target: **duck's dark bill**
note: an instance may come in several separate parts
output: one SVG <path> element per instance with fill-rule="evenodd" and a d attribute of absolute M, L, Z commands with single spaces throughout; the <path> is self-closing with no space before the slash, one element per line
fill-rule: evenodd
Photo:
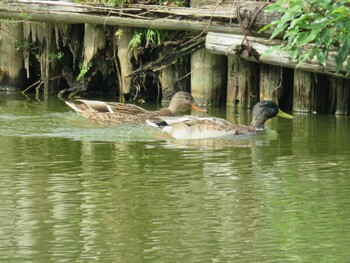
<path fill-rule="evenodd" d="M 293 119 L 294 117 L 293 116 L 286 113 L 279 109 L 277 116 L 280 117 L 289 119 Z"/>
<path fill-rule="evenodd" d="M 198 111 L 199 112 L 205 112 L 206 114 L 207 110 L 208 109 L 199 106 L 195 104 L 192 104 L 191 108 L 194 110 Z"/>

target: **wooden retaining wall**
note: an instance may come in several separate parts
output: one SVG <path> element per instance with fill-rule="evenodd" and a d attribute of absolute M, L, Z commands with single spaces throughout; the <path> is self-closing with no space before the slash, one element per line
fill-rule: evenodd
<path fill-rule="evenodd" d="M 269 99 L 280 104 L 283 109 L 309 113 L 316 112 L 342 114 L 349 114 L 349 80 L 344 71 L 336 73 L 334 60 L 331 55 L 326 68 L 315 61 L 304 62 L 297 70 L 287 54 L 273 54 L 261 57 L 259 61 L 244 52 L 238 52 L 243 41 L 244 33 L 238 21 L 237 10 L 240 18 L 251 17 L 259 6 L 257 2 L 243 2 L 239 9 L 230 2 L 230 6 L 218 6 L 215 1 L 211 6 L 187 8 L 135 5 L 119 8 L 80 5 L 62 2 L 34 1 L 23 1 L 0 3 L 0 18 L 13 19 L 22 19 L 20 23 L 12 25 L 1 22 L 0 39 L 0 46 L 10 52 L 8 56 L 0 58 L 0 86 L 6 87 L 22 85 L 31 73 L 40 73 L 42 77 L 40 84 L 47 95 L 61 86 L 63 81 L 54 77 L 66 74 L 62 66 L 53 64 L 49 55 L 62 49 L 70 50 L 72 58 L 64 63 L 73 64 L 79 63 L 77 57 L 82 56 L 85 64 L 98 54 L 99 68 L 115 65 L 119 73 L 119 94 L 127 94 L 132 84 L 128 75 L 133 74 L 132 64 L 125 72 L 119 67 L 130 62 L 129 54 L 125 53 L 126 42 L 131 36 L 125 35 L 124 41 L 113 37 L 118 27 L 123 27 L 128 33 L 130 28 L 144 27 L 165 30 L 177 30 L 198 32 L 198 36 L 206 36 L 205 49 L 198 49 L 200 44 L 182 55 L 187 57 L 192 54 L 189 70 L 177 63 L 178 59 L 173 62 L 154 70 L 159 76 L 163 94 L 170 94 L 178 89 L 190 89 L 180 85 L 171 85 L 187 74 L 191 76 L 191 91 L 199 103 L 206 105 L 225 105 L 231 107 L 251 108 L 258 100 Z M 281 43 L 277 41 L 268 41 L 265 36 L 272 32 L 267 31 L 264 36 L 257 32 L 263 26 L 278 18 L 280 14 L 260 12 L 249 32 L 249 43 L 260 55 L 271 45 Z M 31 67 L 36 58 L 31 54 L 16 50 L 13 45 L 13 40 L 6 31 L 12 32 L 20 40 L 32 39 L 41 45 L 41 59 L 36 71 Z M 70 85 L 84 85 L 84 83 L 77 84 L 76 76 L 66 76 L 65 81 Z M 115 61 L 113 55 L 119 58 L 124 57 L 127 61 Z M 109 64 L 104 64 L 103 59 L 110 59 Z M 83 34 L 89 34 L 91 39 L 87 39 Z M 23 20 L 24 13 L 29 15 Z"/>

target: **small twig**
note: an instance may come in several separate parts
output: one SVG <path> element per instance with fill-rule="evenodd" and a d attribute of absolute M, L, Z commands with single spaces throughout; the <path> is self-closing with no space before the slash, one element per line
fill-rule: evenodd
<path fill-rule="evenodd" d="M 22 94 L 26 94 L 24 93 L 33 87 L 37 85 L 41 85 L 39 84 L 44 82 L 42 81 L 44 80 L 40 79 L 34 83 L 21 92 Z"/>
<path fill-rule="evenodd" d="M 314 5 L 314 3 L 309 2 L 311 1 L 306 0 L 306 2 L 310 4 L 316 11 L 318 13 L 324 18 L 326 18 L 326 16 L 318 7 Z"/>
<path fill-rule="evenodd" d="M 220 3 L 221 2 L 217 2 L 213 9 L 212 13 L 211 14 L 208 22 L 205 28 L 196 36 L 190 40 L 182 44 L 182 46 L 183 46 L 194 40 L 199 38 L 206 32 L 210 25 L 212 21 L 213 17 L 214 14 L 218 7 Z"/>

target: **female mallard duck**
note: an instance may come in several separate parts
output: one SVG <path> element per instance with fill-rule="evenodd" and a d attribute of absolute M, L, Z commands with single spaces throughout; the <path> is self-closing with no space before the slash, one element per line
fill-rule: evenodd
<path fill-rule="evenodd" d="M 157 111 L 148 111 L 136 105 L 112 102 L 95 101 L 89 100 L 77 99 L 77 103 L 70 102 L 66 101 L 66 104 L 76 111 L 77 114 L 82 116 L 95 122 L 106 124 L 137 123 L 143 123 L 147 120 L 154 120 L 159 116 L 174 116 L 180 113 L 193 109 L 202 112 L 206 112 L 206 109 L 199 107 L 195 102 L 193 98 L 189 92 L 180 91 L 173 96 L 169 105 L 167 108 L 163 108 Z"/>
<path fill-rule="evenodd" d="M 223 137 L 228 138 L 228 137 L 237 135 L 254 134 L 258 133 L 264 130 L 264 124 L 267 120 L 276 116 L 292 119 L 294 117 L 281 111 L 273 101 L 261 101 L 255 105 L 252 112 L 252 121 L 250 126 L 233 124 L 224 119 L 212 117 L 198 117 L 194 116 L 174 117 L 160 117 L 161 121 L 154 121 L 146 120 L 147 123 L 152 126 L 162 128 L 162 130 L 177 139 L 199 139 Z"/>

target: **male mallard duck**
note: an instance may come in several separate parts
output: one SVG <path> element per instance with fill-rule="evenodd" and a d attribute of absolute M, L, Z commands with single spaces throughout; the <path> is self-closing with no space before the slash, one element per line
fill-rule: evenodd
<path fill-rule="evenodd" d="M 163 121 L 152 121 L 148 120 L 145 122 L 154 127 L 158 127 L 176 139 L 199 139 L 223 137 L 228 137 L 238 135 L 251 134 L 258 133 L 264 130 L 264 124 L 267 120 L 276 116 L 292 119 L 294 117 L 281 111 L 273 101 L 261 101 L 254 106 L 252 113 L 253 118 L 250 126 L 233 124 L 224 119 L 213 117 L 203 117 L 190 116 L 178 117 L 158 117 Z"/>
<path fill-rule="evenodd" d="M 167 108 L 163 108 L 157 111 L 148 111 L 136 105 L 113 102 L 94 101 L 90 100 L 77 99 L 77 103 L 70 102 L 66 101 L 66 104 L 76 111 L 77 114 L 96 122 L 106 124 L 135 123 L 143 123 L 147 120 L 153 120 L 160 116 L 174 116 L 180 113 L 193 109 L 202 112 L 206 112 L 206 109 L 200 107 L 195 103 L 194 99 L 190 93 L 182 91 L 180 91 L 173 96 L 169 105 Z"/>

